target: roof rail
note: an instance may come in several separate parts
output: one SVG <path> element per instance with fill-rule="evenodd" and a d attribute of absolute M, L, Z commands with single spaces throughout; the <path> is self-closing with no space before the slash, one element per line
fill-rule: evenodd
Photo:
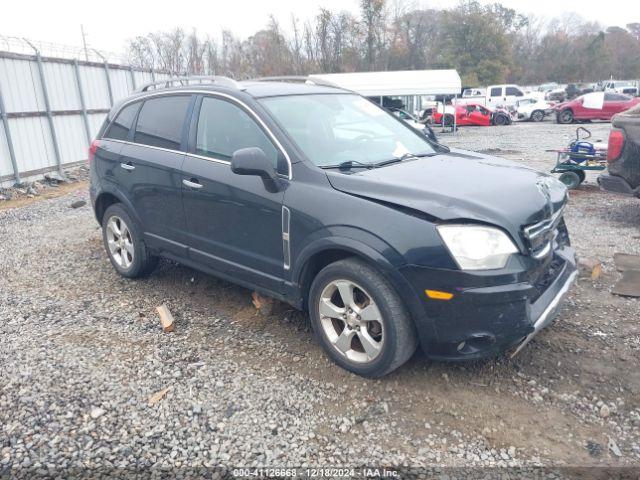
<path fill-rule="evenodd" d="M 263 82 L 261 81 L 270 82 L 291 82 L 293 83 L 298 82 L 303 83 L 307 81 L 308 77 L 303 75 L 297 76 L 291 75 L 293 76 L 275 76 L 261 77 L 253 78 L 247 81 L 254 82 Z"/>
<path fill-rule="evenodd" d="M 242 84 L 231 78 L 222 76 L 182 76 L 180 77 L 173 77 L 148 83 L 144 85 L 137 90 L 139 92 L 146 92 L 152 90 L 158 90 L 164 88 L 170 88 L 176 86 L 182 86 L 198 84 L 215 84 L 240 90 L 244 90 L 245 88 Z"/>
<path fill-rule="evenodd" d="M 302 75 L 304 76 L 278 76 L 264 77 L 254 78 L 248 81 L 253 81 L 258 82 L 263 81 L 284 82 L 288 82 L 297 83 L 295 82 L 311 84 L 321 86 L 325 86 L 345 89 L 327 80 L 316 78 L 311 78 L 311 76 Z"/>

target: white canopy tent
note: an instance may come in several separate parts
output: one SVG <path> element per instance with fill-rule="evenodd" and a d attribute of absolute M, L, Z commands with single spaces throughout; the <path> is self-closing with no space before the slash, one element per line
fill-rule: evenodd
<path fill-rule="evenodd" d="M 308 75 L 307 83 L 331 85 L 353 91 L 363 96 L 370 97 L 380 97 L 380 102 L 382 106 L 382 97 L 419 97 L 433 95 L 440 95 L 458 97 L 461 93 L 461 80 L 457 70 L 413 70 L 407 71 L 356 72 L 352 73 L 320 74 Z M 456 122 L 454 113 L 454 132 L 456 129 Z M 443 114 L 443 130 L 445 116 Z"/>
<path fill-rule="evenodd" d="M 414 70 L 409 71 L 358 72 L 354 73 L 320 74 L 309 75 L 308 81 L 315 83 L 321 83 L 330 84 L 356 92 L 366 97 L 385 96 L 441 95 L 460 95 L 461 89 L 461 80 L 456 70 Z"/>

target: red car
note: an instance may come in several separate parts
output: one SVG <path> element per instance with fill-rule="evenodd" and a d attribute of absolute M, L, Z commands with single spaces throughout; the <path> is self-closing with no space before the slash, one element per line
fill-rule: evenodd
<path fill-rule="evenodd" d="M 493 110 L 488 108 L 483 105 L 475 103 L 467 103 L 469 104 L 458 105 L 455 107 L 456 121 L 457 126 L 478 126 L 501 125 L 507 125 L 513 122 L 511 117 L 507 111 L 500 109 Z M 447 106 L 444 116 L 444 124 L 448 126 L 453 124 L 453 106 Z M 433 112 L 432 119 L 434 124 L 442 124 L 443 120 L 443 112 Z"/>
<path fill-rule="evenodd" d="M 627 110 L 640 103 L 640 99 L 623 94 L 615 93 L 609 93 L 595 92 L 580 96 L 573 100 L 561 103 L 555 106 L 556 118 L 557 123 L 571 123 L 577 120 L 610 120 L 616 114 Z"/>

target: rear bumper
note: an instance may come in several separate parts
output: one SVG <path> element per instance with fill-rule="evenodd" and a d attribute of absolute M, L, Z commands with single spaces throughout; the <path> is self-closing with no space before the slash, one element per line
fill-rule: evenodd
<path fill-rule="evenodd" d="M 574 250 L 568 245 L 554 251 L 547 267 L 549 273 L 532 281 L 527 281 L 527 272 L 521 272 L 514 283 L 462 289 L 449 301 L 424 299 L 425 317 L 417 321 L 422 345 L 429 358 L 441 360 L 474 360 L 496 355 L 518 344 L 526 344 L 540 331 L 553 321 L 575 279 L 577 272 Z M 421 334 L 430 330 L 438 333 L 436 339 Z M 420 328 L 420 322 L 433 323 L 433 328 Z M 423 277 L 426 281 L 434 279 L 430 274 Z M 415 287 L 418 276 L 414 276 L 411 282 Z"/>
<path fill-rule="evenodd" d="M 597 179 L 599 185 L 602 190 L 613 193 L 630 196 L 637 196 L 637 191 L 633 189 L 629 183 L 625 179 L 621 177 L 607 174 L 600 174 Z"/>

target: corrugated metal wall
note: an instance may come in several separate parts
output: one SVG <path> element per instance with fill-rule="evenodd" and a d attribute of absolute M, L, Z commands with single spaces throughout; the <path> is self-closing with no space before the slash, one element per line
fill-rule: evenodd
<path fill-rule="evenodd" d="M 86 160 L 90 138 L 95 136 L 112 104 L 142 85 L 157 79 L 168 78 L 167 74 L 134 70 L 121 65 L 79 61 L 6 52 L 0 52 L 0 148 L 0 186 L 7 186 L 32 177 Z M 8 127 L 13 153 L 11 149 L 5 127 Z M 49 108 L 47 112 L 47 97 Z"/>

